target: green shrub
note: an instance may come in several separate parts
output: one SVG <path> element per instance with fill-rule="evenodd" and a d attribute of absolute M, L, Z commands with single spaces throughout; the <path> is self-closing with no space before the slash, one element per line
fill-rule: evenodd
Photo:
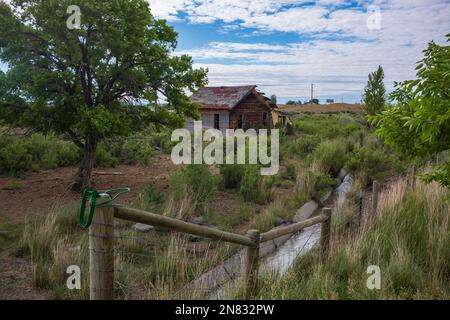
<path fill-rule="evenodd" d="M 219 181 L 219 179 L 211 174 L 208 166 L 204 164 L 191 164 L 173 173 L 170 178 L 170 185 L 171 191 L 177 201 L 176 195 L 182 195 L 185 187 L 189 188 L 194 194 L 199 201 L 206 202 L 211 200 Z"/>
<path fill-rule="evenodd" d="M 240 192 L 246 201 L 251 201 L 257 197 L 258 189 L 258 185 L 261 177 L 259 167 L 256 165 L 245 165 L 242 179 L 240 188 Z"/>
<path fill-rule="evenodd" d="M 0 151 L 0 169 L 1 173 L 10 175 L 15 176 L 21 176 L 26 171 L 30 169 L 32 164 L 32 156 L 28 153 L 26 148 L 22 144 L 14 143 L 3 147 Z"/>
<path fill-rule="evenodd" d="M 260 169 L 258 165 L 245 165 L 244 171 L 240 187 L 240 191 L 245 201 L 251 201 L 260 204 L 264 204 L 273 200 L 273 185 L 275 180 L 268 178 L 264 178 L 261 176 Z"/>
<path fill-rule="evenodd" d="M 63 140 L 52 134 L 46 135 L 36 133 L 29 136 L 12 136 L 4 134 L 0 135 L 0 174 L 19 176 L 30 170 L 53 169 L 59 167 L 74 165 L 80 160 L 80 149 L 71 142 Z M 139 163 L 146 166 L 154 155 L 154 145 L 148 137 L 141 138 L 137 137 L 133 137 L 128 139 L 119 138 L 112 140 L 104 140 L 99 143 L 97 149 L 95 166 L 114 167 L 120 164 L 130 164 Z M 163 142 L 167 146 L 168 142 Z"/>
<path fill-rule="evenodd" d="M 282 176 L 284 179 L 295 180 L 297 175 L 297 169 L 295 164 L 291 163 L 289 164 L 287 164 L 283 172 L 282 171 Z"/>
<path fill-rule="evenodd" d="M 76 164 L 79 161 L 80 157 L 80 152 L 78 148 L 73 144 L 68 142 L 62 142 L 58 150 L 57 160 L 59 168 L 60 167 L 68 166 Z"/>
<path fill-rule="evenodd" d="M 224 188 L 229 189 L 239 188 L 244 172 L 244 166 L 242 165 L 229 164 L 225 164 L 220 166 L 220 172 L 222 177 L 222 181 Z"/>
<path fill-rule="evenodd" d="M 379 180 L 383 178 L 387 170 L 391 167 L 390 162 L 391 164 L 390 157 L 380 150 L 375 148 L 368 147 L 356 148 L 349 156 L 348 159 L 348 166 L 350 170 L 357 173 L 360 178 L 366 183 L 370 183 L 374 180 Z"/>
<path fill-rule="evenodd" d="M 305 179 L 310 182 L 312 186 L 312 192 L 311 197 L 319 197 L 331 189 L 334 183 L 333 177 L 332 179 L 329 174 L 312 170 L 308 170 L 305 174 L 307 178 Z"/>
<path fill-rule="evenodd" d="M 95 165 L 107 167 L 113 167 L 119 164 L 129 165 L 138 163 L 142 165 L 148 165 L 155 152 L 152 144 L 148 138 L 141 138 L 138 136 L 125 138 L 117 138 L 113 140 L 106 140 L 99 143 L 97 150 L 97 156 L 98 160 Z"/>
<path fill-rule="evenodd" d="M 30 136 L 14 136 L 0 135 L 0 147 L 1 151 L 0 160 L 0 173 L 19 176 L 25 172 L 30 170 L 51 169 L 62 166 L 74 165 L 79 159 L 79 151 L 77 147 L 71 143 L 66 142 L 50 134 L 46 136 L 39 133 L 35 133 Z"/>
<path fill-rule="evenodd" d="M 322 141 L 310 156 L 308 160 L 310 164 L 317 167 L 320 171 L 336 176 L 341 168 L 344 166 L 346 159 L 345 146 L 341 141 L 337 140 L 335 141 Z"/>
<path fill-rule="evenodd" d="M 114 167 L 118 165 L 119 163 L 119 159 L 115 156 L 113 154 L 107 147 L 105 143 L 100 143 L 97 148 L 96 153 L 96 157 L 95 162 L 96 166 L 105 167 Z"/>
<path fill-rule="evenodd" d="M 145 140 L 135 139 L 128 139 L 123 145 L 121 149 L 120 156 L 120 162 L 124 164 L 132 164 L 137 162 L 143 165 L 148 165 L 155 152 L 153 146 L 149 142 Z"/>
<path fill-rule="evenodd" d="M 155 147 L 160 149 L 163 153 L 170 154 L 175 143 L 171 141 L 171 132 L 167 130 L 164 130 L 160 132 L 153 133 L 151 138 L 152 144 Z"/>
<path fill-rule="evenodd" d="M 297 149 L 300 156 L 305 156 L 309 154 L 314 151 L 319 144 L 321 140 L 320 137 L 316 136 L 308 135 L 304 135 L 298 139 L 297 142 Z"/>
<path fill-rule="evenodd" d="M 334 183 L 334 181 L 328 174 L 318 173 L 313 173 L 314 175 L 315 180 L 314 187 L 315 194 L 316 196 L 320 196 L 331 189 Z"/>

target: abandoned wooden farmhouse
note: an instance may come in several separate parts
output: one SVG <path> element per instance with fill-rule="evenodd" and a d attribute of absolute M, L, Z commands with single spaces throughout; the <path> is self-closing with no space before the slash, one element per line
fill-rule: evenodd
<path fill-rule="evenodd" d="M 206 87 L 201 89 L 190 98 L 199 104 L 199 110 L 204 129 L 214 128 L 223 131 L 227 129 L 241 129 L 271 127 L 275 124 L 273 117 L 275 114 L 274 110 L 278 109 L 277 105 L 271 103 L 270 99 L 265 96 L 264 93 L 259 92 L 256 85 L 251 85 L 247 86 L 238 86 Z M 193 120 L 189 119 L 187 125 L 189 130 L 193 130 Z M 277 115 L 276 120 L 280 118 Z"/>

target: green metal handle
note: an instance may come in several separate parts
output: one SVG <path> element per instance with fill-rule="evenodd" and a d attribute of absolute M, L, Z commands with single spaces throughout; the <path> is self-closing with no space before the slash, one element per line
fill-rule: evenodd
<path fill-rule="evenodd" d="M 130 192 L 131 188 L 120 188 L 118 189 L 112 189 L 104 191 L 98 191 L 91 189 L 86 189 L 83 191 L 81 207 L 80 206 L 79 224 L 82 229 L 87 229 L 91 225 L 94 213 L 96 207 L 104 206 L 110 204 L 120 196 L 126 193 Z M 85 217 L 86 205 L 89 200 L 90 206 L 89 213 L 87 218 L 85 222 Z M 101 202 L 97 202 L 97 198 L 108 198 L 108 200 Z"/>

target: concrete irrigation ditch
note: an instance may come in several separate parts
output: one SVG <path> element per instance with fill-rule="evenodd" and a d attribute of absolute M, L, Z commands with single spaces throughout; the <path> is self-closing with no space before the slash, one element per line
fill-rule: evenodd
<path fill-rule="evenodd" d="M 261 243 L 259 253 L 261 268 L 262 271 L 277 272 L 282 275 L 286 272 L 298 257 L 306 253 L 319 242 L 321 230 L 321 224 L 316 224 L 303 230 L 295 234 L 286 235 Z M 228 295 L 236 285 L 242 274 L 244 274 L 246 249 L 243 249 L 219 265 L 205 273 L 184 287 L 179 292 L 182 297 L 187 293 L 191 296 L 205 296 L 206 291 L 208 299 L 224 299 L 229 298 Z M 332 192 L 327 193 L 320 201 L 323 204 L 332 204 L 333 212 L 345 202 L 347 195 L 351 188 L 353 181 L 352 177 L 348 174 L 342 174 L 342 183 Z M 294 223 L 306 220 L 316 215 L 320 212 L 320 206 L 318 202 L 311 200 L 303 205 L 297 212 L 292 221 Z"/>

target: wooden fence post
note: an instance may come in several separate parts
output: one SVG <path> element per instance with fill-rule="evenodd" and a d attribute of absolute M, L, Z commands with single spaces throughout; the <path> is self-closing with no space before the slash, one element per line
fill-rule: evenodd
<path fill-rule="evenodd" d="M 375 219 L 378 203 L 379 184 L 377 181 L 373 181 L 372 198 L 371 218 L 371 219 Z"/>
<path fill-rule="evenodd" d="M 323 222 L 322 221 L 321 228 L 320 245 L 321 251 L 321 255 L 323 262 L 328 255 L 330 244 L 331 222 L 331 218 L 332 212 L 331 208 L 323 208 L 321 212 L 329 218 Z"/>
<path fill-rule="evenodd" d="M 246 271 L 246 277 L 245 281 L 246 286 L 245 291 L 245 299 L 248 300 L 252 298 L 256 292 L 257 288 L 258 273 L 259 261 L 260 234 L 259 230 L 249 230 L 246 235 L 254 242 L 254 246 L 247 247 L 246 268 L 245 273 Z"/>
<path fill-rule="evenodd" d="M 358 206 L 358 211 L 359 209 L 358 216 L 358 229 L 361 229 L 362 222 L 363 202 L 363 190 L 361 189 L 359 193 Z"/>
<path fill-rule="evenodd" d="M 89 263 L 90 279 L 90 300 L 114 300 L 114 208 L 107 206 L 96 208 L 92 222 L 89 231 L 89 239 L 90 259 Z"/>

